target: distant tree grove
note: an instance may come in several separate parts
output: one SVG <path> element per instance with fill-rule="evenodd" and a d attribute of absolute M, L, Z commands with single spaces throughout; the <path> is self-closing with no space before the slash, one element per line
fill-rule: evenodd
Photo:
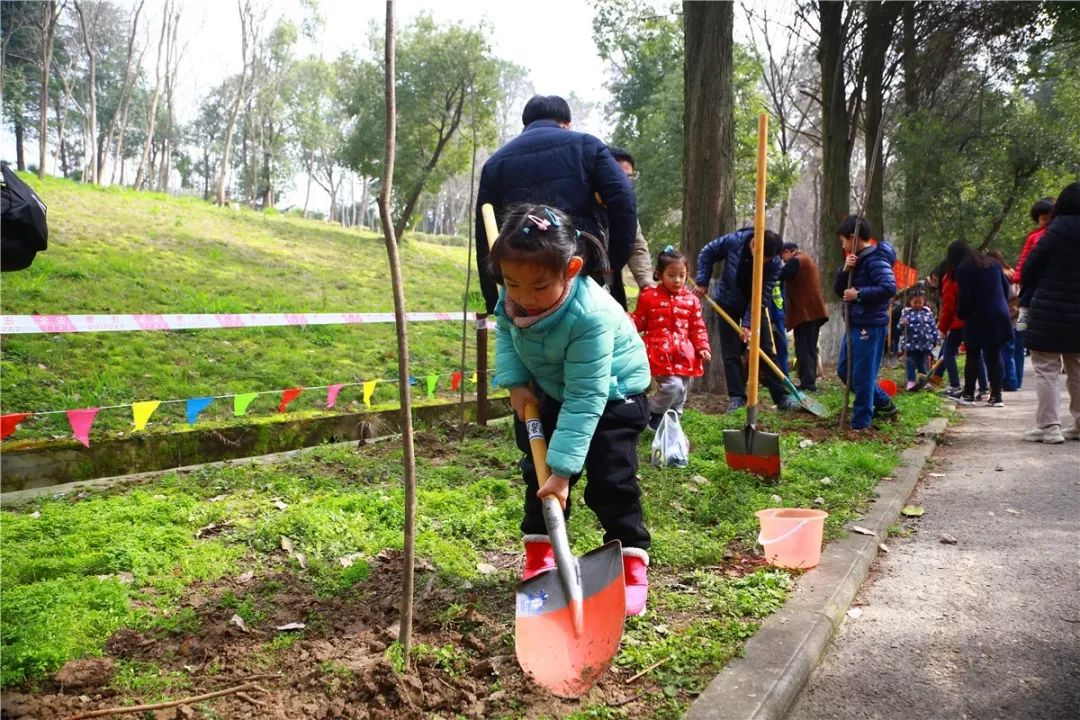
<path fill-rule="evenodd" d="M 1015 255 L 1033 202 L 1080 176 L 1080 12 L 1076 3 L 795 2 L 781 19 L 766 2 L 748 2 L 717 10 L 695 0 L 660 8 L 649 0 L 592 0 L 594 45 L 607 66 L 611 102 L 603 108 L 566 92 L 576 119 L 602 111 L 612 143 L 635 155 L 640 221 L 653 248 L 747 223 L 753 215 L 753 154 L 757 112 L 770 112 L 769 223 L 831 265 L 838 261 L 829 230 L 850 208 L 863 205 L 877 234 L 891 239 L 904 260 L 919 267 L 938 261 L 947 242 L 958 237 Z M 330 60 L 297 49 L 317 44 L 326 24 L 317 0 L 303 0 L 300 21 L 272 17 L 258 0 L 234 0 L 241 31 L 234 44 L 241 71 L 204 88 L 197 109 L 179 109 L 178 87 L 191 65 L 190 39 L 197 30 L 180 0 L 113 2 L 106 0 L 5 0 L 0 5 L 2 119 L 14 138 L 16 165 L 89 183 L 202 196 L 207 201 L 297 212 L 347 225 L 377 226 L 385 124 L 381 27 L 373 22 L 357 49 Z M 467 233 L 470 169 L 520 130 L 520 109 L 533 90 L 525 70 L 492 54 L 489 27 L 439 22 L 424 14 L 397 30 L 397 155 L 392 200 L 394 232 Z M 723 149 L 707 148 L 694 99 L 707 83 L 722 80 L 722 91 L 714 103 Z M 685 187 L 713 159 L 720 165 L 715 187 Z M 328 212 L 314 213 L 310 197 L 317 186 L 330 200 Z M 683 219 L 711 207 L 718 217 Z M 743 28 L 742 43 L 731 41 L 735 24 Z"/>

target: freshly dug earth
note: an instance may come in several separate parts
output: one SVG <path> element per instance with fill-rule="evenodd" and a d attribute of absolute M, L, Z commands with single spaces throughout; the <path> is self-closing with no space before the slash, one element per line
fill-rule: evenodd
<path fill-rule="evenodd" d="M 453 590 L 443 587 L 428 564 L 418 561 L 414 647 L 422 647 L 410 673 L 396 673 L 393 663 L 401 590 L 401 552 L 386 549 L 372 567 L 370 576 L 339 597 L 321 598 L 288 571 L 258 577 L 249 573 L 208 586 L 192 586 L 180 605 L 193 609 L 202 625 L 199 631 L 166 634 L 120 630 L 106 644 L 107 657 L 72 660 L 34 692 L 5 692 L 0 718 L 65 718 L 104 708 L 161 701 L 163 696 L 135 698 L 117 689 L 112 676 L 121 663 L 160 668 L 161 673 L 187 679 L 185 687 L 168 692 L 168 700 L 192 697 L 253 682 L 261 688 L 180 707 L 118 717 L 191 718 L 342 718 L 400 720 L 439 717 L 563 717 L 595 704 L 615 705 L 628 717 L 656 717 L 654 703 L 663 703 L 664 693 L 646 675 L 629 684 L 630 671 L 613 667 L 583 699 L 563 701 L 529 682 L 515 660 L 512 632 L 513 588 L 520 555 L 503 553 L 487 559 L 498 569 L 500 581 L 479 590 Z M 724 567 L 710 570 L 727 578 L 745 575 L 764 565 L 760 557 L 736 556 Z M 233 620 L 235 602 L 246 602 L 261 618 L 241 625 Z M 277 631 L 275 627 L 298 622 L 306 624 L 301 631 Z M 678 577 L 653 576 L 653 586 L 675 583 Z M 699 616 L 691 612 L 680 619 L 686 623 Z M 680 618 L 666 618 L 676 631 Z M 296 632 L 295 642 L 280 639 Z"/>

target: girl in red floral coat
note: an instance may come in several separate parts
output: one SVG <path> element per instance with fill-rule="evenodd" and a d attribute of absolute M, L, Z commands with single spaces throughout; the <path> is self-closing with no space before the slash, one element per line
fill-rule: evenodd
<path fill-rule="evenodd" d="M 669 245 L 659 254 L 654 277 L 660 284 L 642 291 L 632 315 L 638 330 L 643 333 L 652 375 L 659 389 L 649 398 L 650 414 L 649 427 L 655 431 L 666 410 L 673 409 L 681 416 L 691 378 L 703 375 L 703 364 L 711 360 L 710 344 L 699 300 L 685 285 L 687 274 L 687 264 L 684 255 Z"/>

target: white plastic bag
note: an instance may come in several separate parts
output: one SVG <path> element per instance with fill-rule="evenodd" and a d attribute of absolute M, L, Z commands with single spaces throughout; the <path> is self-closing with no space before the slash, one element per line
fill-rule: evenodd
<path fill-rule="evenodd" d="M 668 410 L 660 422 L 655 434 L 652 444 L 652 465 L 659 467 L 686 467 L 688 463 L 689 443 L 680 425 L 678 413 L 674 410 Z"/>

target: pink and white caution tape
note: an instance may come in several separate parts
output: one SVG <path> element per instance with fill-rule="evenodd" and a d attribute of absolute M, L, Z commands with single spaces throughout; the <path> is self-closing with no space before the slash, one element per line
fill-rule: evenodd
<path fill-rule="evenodd" d="M 0 334 L 37 334 L 206 329 L 286 326 L 394 323 L 394 313 L 257 313 L 253 314 L 133 314 L 109 315 L 0 315 Z M 409 322 L 421 322 L 462 320 L 462 312 L 409 312 L 406 317 Z M 474 312 L 465 316 L 469 319 L 475 318 Z"/>

